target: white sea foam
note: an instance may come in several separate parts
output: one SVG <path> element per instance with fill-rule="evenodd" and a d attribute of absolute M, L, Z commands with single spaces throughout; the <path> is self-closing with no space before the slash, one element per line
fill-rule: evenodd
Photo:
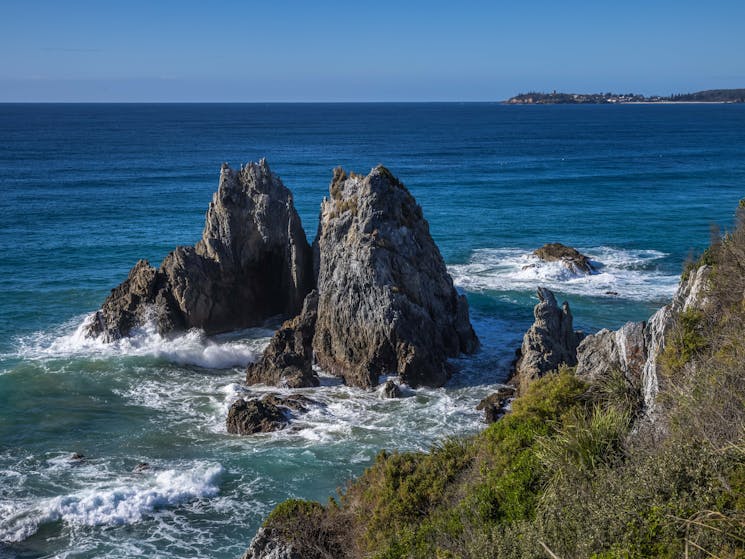
<path fill-rule="evenodd" d="M 602 246 L 580 250 L 588 255 L 596 268 L 596 272 L 589 274 L 572 271 L 560 262 L 543 262 L 529 251 L 511 248 L 491 249 L 477 249 L 466 264 L 449 265 L 449 270 L 457 286 L 470 291 L 533 291 L 539 285 L 565 293 L 593 296 L 617 296 L 627 299 L 641 301 L 667 300 L 674 292 L 678 282 L 679 275 L 661 272 L 656 265 L 667 255 L 656 250 L 626 250 Z"/>
<path fill-rule="evenodd" d="M 136 523 L 160 509 L 175 506 L 198 499 L 214 497 L 219 493 L 218 480 L 224 469 L 218 464 L 198 464 L 188 471 L 167 470 L 155 473 L 145 480 L 132 480 L 128 483 L 101 484 L 94 488 L 50 498 L 19 508 L 19 502 L 0 502 L 0 541 L 19 542 L 33 534 L 44 524 L 61 521 L 71 525 L 93 526 L 102 525 L 116 526 Z"/>
<path fill-rule="evenodd" d="M 87 315 L 73 320 L 52 331 L 35 333 L 19 340 L 17 356 L 27 359 L 72 358 L 78 357 L 106 359 L 121 356 L 147 356 L 182 365 L 190 365 L 213 369 L 221 369 L 244 366 L 257 359 L 271 334 L 270 330 L 259 328 L 250 329 L 224 336 L 209 337 L 201 330 L 193 329 L 180 335 L 163 336 L 158 333 L 154 324 L 150 323 L 133 331 L 131 336 L 107 344 L 99 338 L 91 338 L 86 335 L 86 329 L 93 315 Z"/>

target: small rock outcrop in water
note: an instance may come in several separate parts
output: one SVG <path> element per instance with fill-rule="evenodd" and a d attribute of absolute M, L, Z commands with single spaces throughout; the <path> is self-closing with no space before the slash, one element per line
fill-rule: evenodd
<path fill-rule="evenodd" d="M 451 376 L 446 358 L 476 351 L 478 340 L 470 324 L 466 299 L 456 292 L 441 255 L 431 236 L 420 207 L 405 187 L 384 167 L 378 166 L 367 176 L 347 175 L 340 169 L 335 170 L 329 197 L 322 202 L 318 235 L 315 244 L 319 300 L 313 347 L 319 365 L 354 386 L 369 387 L 377 385 L 379 375 L 397 373 L 404 382 L 415 387 L 420 385 L 441 386 Z"/>
<path fill-rule="evenodd" d="M 268 432 L 279 430 L 287 426 L 291 418 L 291 411 L 298 412 L 305 412 L 310 405 L 319 405 L 319 403 L 300 395 L 291 395 L 283 397 L 273 394 L 268 394 L 259 399 L 257 398 L 246 400 L 240 399 L 233 403 L 229 410 L 226 422 L 226 428 L 229 433 L 243 435 Z"/>
<path fill-rule="evenodd" d="M 154 319 L 160 333 L 196 327 L 214 333 L 257 325 L 275 314 L 293 316 L 300 310 L 303 300 L 312 287 L 312 255 L 290 192 L 263 159 L 260 163 L 250 163 L 236 171 L 223 164 L 218 188 L 208 209 L 202 239 L 193 247 L 179 247 L 169 254 L 157 270 L 141 259 L 131 271 L 126 281 L 113 290 L 88 327 L 88 334 L 110 341 L 129 335 L 132 329 Z"/>
<path fill-rule="evenodd" d="M 312 344 L 317 313 L 318 295 L 314 289 L 306 298 L 301 313 L 294 318 L 283 323 L 273 336 L 261 359 L 257 362 L 247 366 L 246 383 L 250 385 L 260 383 L 283 387 L 294 388 L 318 386 L 319 380 L 312 367 L 313 361 L 313 351 Z"/>
<path fill-rule="evenodd" d="M 502 417 L 506 412 L 507 406 L 510 401 L 515 395 L 515 391 L 513 387 L 506 386 L 499 389 L 495 392 L 482 399 L 475 409 L 484 411 L 484 418 L 486 423 L 493 423 Z"/>
<path fill-rule="evenodd" d="M 521 392 L 531 380 L 538 378 L 551 371 L 556 370 L 562 363 L 573 367 L 577 361 L 577 347 L 583 336 L 582 332 L 573 330 L 573 318 L 567 302 L 559 307 L 553 293 L 545 288 L 539 288 L 537 292 L 539 302 L 534 309 L 535 322 L 524 336 L 512 380 Z"/>
<path fill-rule="evenodd" d="M 577 375 L 593 379 L 605 378 L 614 371 L 621 372 L 634 390 L 638 391 L 646 416 L 651 417 L 655 409 L 660 380 L 657 371 L 657 360 L 664 347 L 665 337 L 680 313 L 690 309 L 702 309 L 706 304 L 704 293 L 710 272 L 709 266 L 702 266 L 692 272 L 687 279 L 681 283 L 671 303 L 660 309 L 646 322 L 628 323 L 617 331 L 602 330 L 585 338 L 577 349 Z"/>
<path fill-rule="evenodd" d="M 387 380 L 383 386 L 382 391 L 382 395 L 384 398 L 391 399 L 400 398 L 402 394 L 399 386 L 395 382 L 391 380 Z"/>
<path fill-rule="evenodd" d="M 549 262 L 558 261 L 562 263 L 574 273 L 582 273 L 589 274 L 595 271 L 588 257 L 582 254 L 574 248 L 558 243 L 548 243 L 533 252 L 539 259 Z"/>

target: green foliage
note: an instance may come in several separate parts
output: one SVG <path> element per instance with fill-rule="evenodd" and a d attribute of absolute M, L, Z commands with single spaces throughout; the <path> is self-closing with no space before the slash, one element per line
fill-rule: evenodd
<path fill-rule="evenodd" d="M 701 311 L 691 308 L 680 313 L 677 323 L 671 333 L 667 336 L 665 349 L 659 360 L 663 374 L 670 376 L 680 369 L 694 357 L 702 352 L 708 345 L 708 340 L 704 331 L 703 315 Z"/>
<path fill-rule="evenodd" d="M 263 524 L 264 527 L 278 526 L 288 522 L 295 522 L 299 518 L 307 519 L 319 514 L 323 511 L 322 505 L 317 502 L 298 499 L 289 499 L 277 505 L 267 518 Z"/>

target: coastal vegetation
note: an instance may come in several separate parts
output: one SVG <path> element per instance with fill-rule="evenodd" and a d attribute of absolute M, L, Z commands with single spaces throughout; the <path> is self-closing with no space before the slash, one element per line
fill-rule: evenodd
<path fill-rule="evenodd" d="M 653 414 L 620 372 L 595 379 L 578 378 L 573 368 L 563 367 L 531 382 L 512 404 L 510 412 L 474 437 L 446 440 L 426 453 L 382 452 L 360 478 L 352 481 L 326 504 L 292 500 L 277 507 L 264 523 L 263 532 L 305 558 L 341 557 L 408 558 L 580 558 L 611 559 L 653 557 L 745 557 L 745 338 L 745 209 L 740 205 L 735 228 L 716 241 L 696 264 L 711 267 L 701 306 L 680 313 L 665 335 L 665 347 L 658 359 L 659 389 Z"/>
<path fill-rule="evenodd" d="M 609 92 L 605 93 L 565 93 L 554 91 L 549 93 L 541 92 L 535 92 L 521 93 L 507 100 L 506 104 L 606 104 L 629 103 L 673 103 L 677 102 L 720 103 L 745 103 L 745 89 L 717 89 L 681 94 L 673 94 L 669 96 L 645 96 L 640 94 L 630 93 L 622 94 Z"/>

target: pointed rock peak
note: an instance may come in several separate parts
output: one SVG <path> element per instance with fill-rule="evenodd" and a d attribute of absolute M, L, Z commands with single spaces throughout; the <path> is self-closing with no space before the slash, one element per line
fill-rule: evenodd
<path fill-rule="evenodd" d="M 555 296 L 552 291 L 546 288 L 540 287 L 537 290 L 537 295 L 540 302 L 545 302 L 549 306 L 554 307 L 558 307 L 557 302 Z"/>
<path fill-rule="evenodd" d="M 138 262 L 129 280 L 121 285 L 104 304 L 89 334 L 112 339 L 128 335 L 132 328 L 145 322 L 148 308 L 155 306 L 159 331 L 196 327 L 212 333 L 253 326 L 276 314 L 294 315 L 301 309 L 304 298 L 313 286 L 312 253 L 293 203 L 291 193 L 271 171 L 266 160 L 243 165 L 237 173 L 226 163 L 222 163 L 219 184 L 207 211 L 202 238 L 194 247 L 179 247 L 169 254 L 157 270 Z"/>

